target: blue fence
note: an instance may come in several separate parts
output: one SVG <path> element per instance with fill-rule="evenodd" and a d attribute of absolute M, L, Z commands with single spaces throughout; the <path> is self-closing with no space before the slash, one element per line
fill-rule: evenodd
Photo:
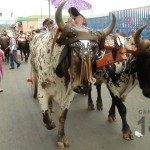
<path fill-rule="evenodd" d="M 108 25 L 111 21 L 112 15 L 113 12 L 115 14 L 117 21 L 116 25 L 113 32 L 115 32 L 118 28 L 120 32 L 124 32 L 128 35 L 131 35 L 131 31 L 132 29 L 136 29 L 142 26 L 143 25 L 147 24 L 147 26 L 143 32 L 142 31 L 141 37 L 145 39 L 150 38 L 150 6 L 146 6 L 144 7 L 136 8 L 124 10 L 110 12 L 108 16 L 99 17 L 93 18 L 88 18 L 87 21 L 88 27 L 92 28 L 96 30 L 97 29 L 102 29 L 108 26 Z"/>

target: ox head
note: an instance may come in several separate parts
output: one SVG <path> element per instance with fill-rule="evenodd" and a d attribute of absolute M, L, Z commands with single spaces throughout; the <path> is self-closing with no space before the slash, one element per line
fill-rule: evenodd
<path fill-rule="evenodd" d="M 140 87 L 142 90 L 143 95 L 146 97 L 150 98 L 150 44 L 147 43 L 143 41 L 140 37 L 141 32 L 143 31 L 146 26 L 145 24 L 144 26 L 143 26 L 136 31 L 134 39 L 135 43 L 136 47 L 137 45 L 137 50 L 134 54 L 135 57 L 134 58 L 131 62 L 128 67 L 129 67 L 136 72 L 137 72 L 138 79 Z"/>
<path fill-rule="evenodd" d="M 91 87 L 92 77 L 92 64 L 96 58 L 98 51 L 103 48 L 105 40 L 105 37 L 111 33 L 115 25 L 116 21 L 116 19 L 114 15 L 113 16 L 113 20 L 111 24 L 105 29 L 101 31 L 94 31 L 84 26 L 73 26 L 69 24 L 64 23 L 62 17 L 62 7 L 64 6 L 65 2 L 63 2 L 58 8 L 55 15 L 55 19 L 58 26 L 58 30 L 62 32 L 60 36 L 57 40 L 56 42 L 60 45 L 65 45 L 65 46 L 60 57 L 59 64 L 57 68 L 56 69 L 56 74 L 60 77 L 61 77 L 65 76 L 66 72 L 69 72 L 70 79 L 72 87 L 73 90 L 78 93 L 88 93 Z"/>
<path fill-rule="evenodd" d="M 149 98 L 150 98 L 150 44 L 144 42 L 140 37 L 141 32 L 143 31 L 146 26 L 147 25 L 145 25 L 140 28 L 139 28 L 135 34 L 135 38 L 134 38 L 136 46 L 137 46 L 137 51 L 135 55 L 136 55 L 136 69 L 137 73 L 140 86 L 141 90 L 142 88 L 143 95 Z"/>

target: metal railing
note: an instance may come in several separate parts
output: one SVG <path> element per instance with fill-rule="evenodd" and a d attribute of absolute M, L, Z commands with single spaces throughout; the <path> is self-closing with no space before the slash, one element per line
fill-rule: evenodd
<path fill-rule="evenodd" d="M 108 25 L 111 21 L 111 14 L 114 13 L 116 17 L 117 21 L 116 25 L 113 31 L 114 33 L 118 28 L 120 32 L 123 32 L 127 34 L 127 35 L 131 35 L 131 31 L 132 29 L 136 29 L 142 26 L 143 25 L 147 24 L 147 26 L 144 30 L 141 35 L 141 37 L 145 39 L 150 38 L 150 6 L 146 6 L 144 7 L 136 8 L 124 10 L 110 12 L 108 16 L 107 16 L 92 18 L 87 19 L 87 21 L 88 27 L 92 28 L 96 30 L 97 29 L 103 29 L 108 26 Z"/>

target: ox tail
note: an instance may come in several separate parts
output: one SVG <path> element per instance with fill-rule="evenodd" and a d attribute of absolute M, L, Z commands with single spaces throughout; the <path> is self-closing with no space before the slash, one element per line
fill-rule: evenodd
<path fill-rule="evenodd" d="M 82 60 L 81 68 L 80 81 L 82 83 L 84 83 L 84 81 L 91 83 L 92 83 L 92 67 L 91 60 L 89 59 L 87 60 Z"/>

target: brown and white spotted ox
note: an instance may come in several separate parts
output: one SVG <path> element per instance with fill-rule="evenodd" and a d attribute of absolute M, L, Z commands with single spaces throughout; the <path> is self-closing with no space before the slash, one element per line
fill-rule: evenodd
<path fill-rule="evenodd" d="M 99 50 L 99 47 L 104 46 L 104 40 L 103 38 L 112 32 L 116 22 L 115 16 L 113 14 L 113 20 L 111 24 L 105 29 L 101 31 L 94 31 L 86 27 L 82 26 L 72 26 L 69 24 L 65 24 L 62 19 L 62 8 L 66 2 L 63 2 L 58 8 L 55 15 L 57 26 L 58 24 L 58 31 L 53 39 L 53 31 L 49 32 L 45 32 L 35 35 L 31 43 L 31 64 L 33 71 L 38 83 L 38 97 L 42 112 L 43 116 L 43 121 L 47 129 L 51 130 L 56 127 L 52 117 L 52 112 L 53 106 L 52 102 L 53 100 L 57 102 L 61 109 L 59 120 L 59 125 L 58 129 L 57 142 L 58 147 L 62 148 L 69 147 L 69 143 L 65 135 L 65 122 L 67 115 L 68 110 L 72 101 L 74 97 L 75 92 L 80 93 L 86 93 L 90 90 L 91 86 L 92 74 L 92 64 Z M 61 35 L 57 36 L 60 32 L 61 30 Z"/>
<path fill-rule="evenodd" d="M 104 83 L 106 84 L 112 98 L 112 104 L 109 111 L 109 115 L 108 117 L 109 121 L 114 121 L 116 120 L 115 113 L 115 106 L 117 106 L 120 115 L 122 120 L 122 126 L 123 138 L 127 140 L 129 140 L 133 139 L 133 136 L 129 126 L 127 122 L 126 115 L 126 108 L 124 104 L 123 103 L 128 93 L 139 83 L 140 89 L 141 87 L 142 92 L 145 97 L 150 98 L 150 43 L 146 43 L 141 39 L 140 38 L 140 34 L 145 27 L 144 25 L 143 27 L 139 28 L 136 33 L 134 39 L 137 49 L 131 56 L 116 62 L 97 68 L 94 74 L 94 76 L 96 79 L 96 86 L 98 95 L 97 100 L 97 108 L 98 110 L 102 110 L 102 106 L 101 89 L 101 84 Z M 90 109 L 94 109 L 94 107 L 90 91 L 89 93 L 89 97 L 88 101 Z M 122 43 L 119 39 L 116 41 L 120 41 L 120 44 L 116 46 L 124 49 L 124 43 Z M 100 57 L 102 58 L 106 56 L 105 51 L 102 51 Z"/>

